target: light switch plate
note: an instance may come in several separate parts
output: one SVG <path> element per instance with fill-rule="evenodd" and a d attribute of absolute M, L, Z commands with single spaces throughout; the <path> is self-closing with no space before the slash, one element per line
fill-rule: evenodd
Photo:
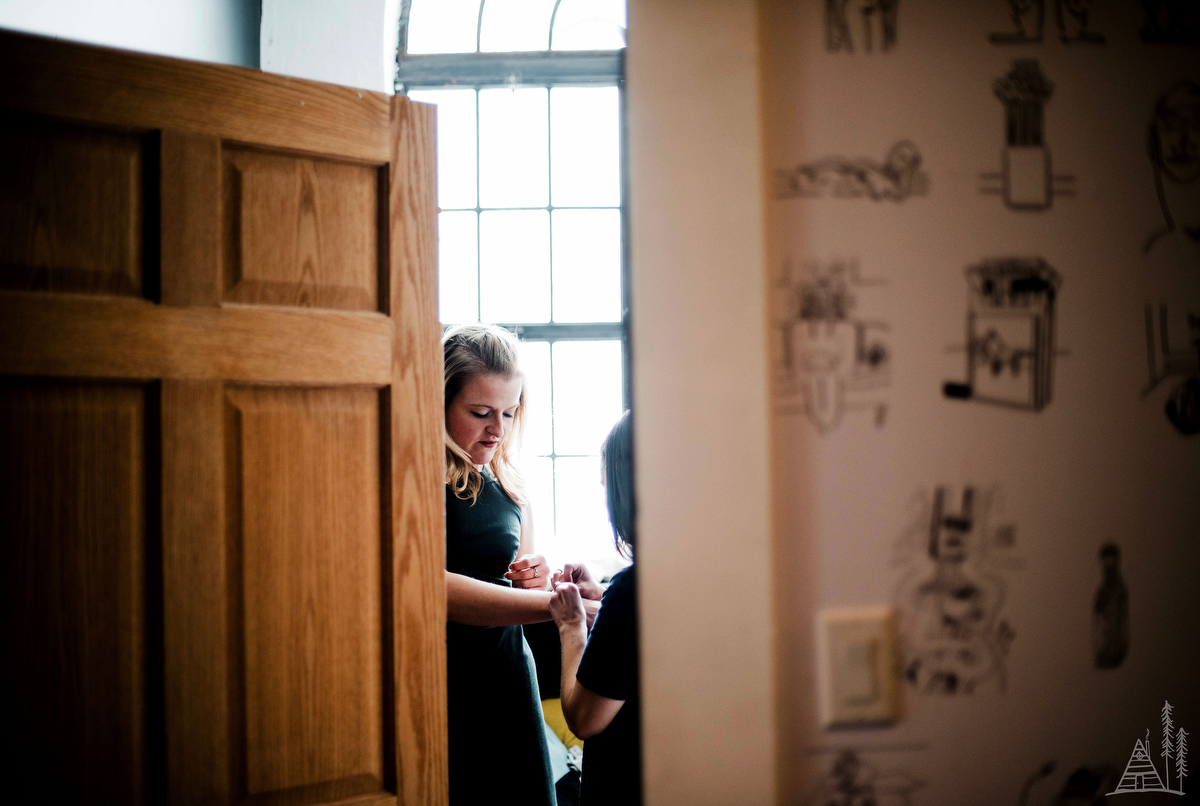
<path fill-rule="evenodd" d="M 890 723 L 900 720 L 900 712 L 895 617 L 890 607 L 824 609 L 818 615 L 818 676 L 822 722 L 825 727 Z"/>

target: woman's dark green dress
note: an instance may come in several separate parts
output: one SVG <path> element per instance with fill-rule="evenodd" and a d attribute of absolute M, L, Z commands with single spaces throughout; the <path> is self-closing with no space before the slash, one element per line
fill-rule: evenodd
<path fill-rule="evenodd" d="M 447 623 L 450 803 L 454 806 L 478 806 L 491 803 L 518 802 L 526 806 L 556 806 L 533 658 L 520 626 L 486 627 Z M 494 584 L 510 586 L 504 575 L 520 548 L 521 509 L 506 494 L 486 469 L 483 487 L 475 503 L 457 498 L 450 487 L 446 487 L 447 570 Z"/>

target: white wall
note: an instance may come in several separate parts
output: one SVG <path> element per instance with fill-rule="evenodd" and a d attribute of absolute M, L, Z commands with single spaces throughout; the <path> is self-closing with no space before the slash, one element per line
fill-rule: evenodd
<path fill-rule="evenodd" d="M 763 267 L 764 211 L 762 196 L 755 3 L 630 0 L 627 62 L 633 303 L 632 318 L 634 397 L 639 498 L 639 568 L 645 789 L 648 804 L 766 804 L 773 799 L 773 711 L 771 699 L 769 564 L 769 497 Z"/>
<path fill-rule="evenodd" d="M 400 4 L 399 0 L 262 0 L 261 67 L 266 71 L 389 93 L 394 91 Z"/>
<path fill-rule="evenodd" d="M 860 3 L 845 4 L 856 51 L 831 53 L 825 48 L 824 3 L 774 0 L 768 4 L 770 168 L 788 170 L 836 155 L 880 161 L 895 141 L 908 138 L 919 147 L 930 190 L 901 202 L 825 196 L 771 200 L 772 276 L 841 258 L 858 260 L 862 275 L 887 285 L 856 290 L 856 315 L 890 325 L 891 386 L 852 402 L 883 401 L 888 406 L 881 422 L 870 408 L 851 412 L 824 433 L 780 387 L 775 428 L 779 463 L 781 578 L 793 587 L 782 597 L 780 695 L 785 803 L 826 802 L 838 752 L 854 748 L 861 763 L 859 785 L 874 771 L 900 773 L 922 786 L 901 802 L 917 805 L 1015 804 L 1029 782 L 1031 805 L 1054 802 L 1072 772 L 1084 766 L 1124 768 L 1135 742 L 1149 728 L 1161 770 L 1159 710 L 1166 699 L 1176 707 L 1176 726 L 1200 727 L 1200 587 L 1200 435 L 1184 436 L 1163 415 L 1170 381 L 1143 398 L 1148 377 L 1143 305 L 1169 303 L 1175 349 L 1188 347 L 1184 313 L 1200 314 L 1200 247 L 1177 232 L 1143 255 L 1145 237 L 1164 226 L 1146 146 L 1156 101 L 1180 80 L 1200 81 L 1200 47 L 1142 42 L 1142 3 L 1090 2 L 1092 28 L 1108 37 L 1105 44 L 1061 43 L 1052 3 L 1046 3 L 1046 36 L 1042 44 L 992 45 L 989 33 L 1014 30 L 1006 1 L 900 2 L 895 48 L 865 53 Z M 1043 258 L 1060 273 L 1053 397 L 1041 412 L 943 397 L 942 383 L 966 376 L 967 265 L 1006 256 Z M 826 730 L 817 725 L 813 623 L 817 608 L 892 605 L 900 609 L 907 664 L 936 650 L 965 681 L 955 693 L 903 683 L 903 718 L 895 726 Z M 1039 212 L 1018 212 L 978 190 L 980 173 L 1000 169 L 1005 112 L 992 87 L 1017 59 L 1036 59 L 1055 88 L 1045 107 L 1044 130 L 1055 173 L 1075 174 L 1076 193 Z M 1004 593 L 969 610 L 966 599 L 916 599 L 907 584 L 931 580 L 929 503 L 934 485 L 949 485 L 952 512 L 965 485 L 1002 494 L 985 518 L 978 509 L 964 568 L 975 589 Z M 1097 551 L 1107 542 L 1119 544 L 1129 598 L 1130 652 L 1118 668 L 1097 669 L 1093 647 L 1093 611 L 1103 576 Z M 973 671 L 960 658 L 998 659 L 1002 672 L 965 691 Z M 1008 623 L 1012 640 L 1002 642 L 990 626 Z M 1175 208 L 1195 223 L 1199 206 Z M 1049 760 L 1054 772 L 1033 780 Z"/>
<path fill-rule="evenodd" d="M 30 33 L 99 45 L 189 59 L 258 68 L 259 0 L 0 0 L 0 27 Z"/>

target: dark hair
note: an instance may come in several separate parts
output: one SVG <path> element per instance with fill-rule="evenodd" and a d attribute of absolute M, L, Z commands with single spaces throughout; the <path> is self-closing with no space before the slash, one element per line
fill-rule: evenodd
<path fill-rule="evenodd" d="M 604 471 L 608 511 L 614 534 L 614 541 L 619 552 L 627 558 L 631 558 L 636 541 L 636 514 L 633 463 L 633 428 L 631 411 L 626 411 L 607 435 L 601 447 L 601 460 Z"/>

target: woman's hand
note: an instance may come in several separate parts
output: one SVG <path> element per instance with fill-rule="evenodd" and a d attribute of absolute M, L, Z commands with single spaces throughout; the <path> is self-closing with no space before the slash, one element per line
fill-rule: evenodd
<path fill-rule="evenodd" d="M 513 587 L 538 590 L 550 590 L 552 581 L 550 570 L 543 555 L 537 554 L 526 554 L 517 558 L 509 567 L 509 571 L 504 574 L 505 578 L 512 581 Z"/>
<path fill-rule="evenodd" d="M 575 589 L 585 620 L 586 629 L 590 632 L 600 608 L 601 603 L 599 599 L 583 598 L 579 586 L 559 577 L 564 573 L 560 571 L 554 574 L 553 591 L 550 605 L 552 617 L 554 613 L 554 601 L 559 591 L 565 590 L 565 586 Z M 561 629 L 565 622 L 559 622 L 555 619 Z"/>
<path fill-rule="evenodd" d="M 583 601 L 577 586 L 568 582 L 561 582 L 556 584 L 549 603 L 550 612 L 560 631 L 565 628 L 574 630 L 585 629 L 588 623 Z"/>
<path fill-rule="evenodd" d="M 570 582 L 578 586 L 581 597 L 586 600 L 600 600 L 604 592 L 604 588 L 599 583 L 590 573 L 586 566 L 581 563 L 566 563 L 560 571 L 556 571 L 552 578 L 552 583 Z"/>

